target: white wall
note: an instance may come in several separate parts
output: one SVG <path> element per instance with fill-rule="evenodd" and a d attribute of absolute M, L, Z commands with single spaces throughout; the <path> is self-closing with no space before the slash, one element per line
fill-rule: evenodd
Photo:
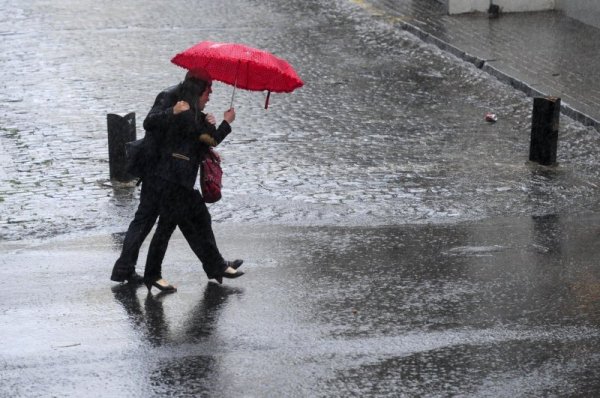
<path fill-rule="evenodd" d="M 557 8 L 563 11 L 568 16 L 579 20 L 587 24 L 598 27 L 600 28 L 600 1 L 596 0 L 557 0 Z"/>
<path fill-rule="evenodd" d="M 540 11 L 557 9 L 562 11 L 569 17 L 579 20 L 584 23 L 600 28 L 600 0 L 437 0 L 446 6 L 449 14 L 457 14 L 475 12 L 487 12 L 489 6 L 492 2 L 500 7 L 502 12 Z"/>
<path fill-rule="evenodd" d="M 500 7 L 501 12 L 517 12 L 532 11 L 551 10 L 556 7 L 556 0 L 472 0 L 447 0 L 448 10 L 449 14 L 456 14 L 472 12 L 487 12 L 491 2 Z M 580 0 L 585 1 L 593 2 L 598 0 Z"/>
<path fill-rule="evenodd" d="M 474 12 L 478 11 L 483 12 L 488 10 L 490 4 L 490 0 L 447 0 L 448 12 L 450 14 L 456 14 Z"/>

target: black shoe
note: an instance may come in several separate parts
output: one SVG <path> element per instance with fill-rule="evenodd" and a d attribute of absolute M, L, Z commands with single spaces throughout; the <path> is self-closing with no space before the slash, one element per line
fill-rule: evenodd
<path fill-rule="evenodd" d="M 140 285 L 144 282 L 142 276 L 133 271 L 132 273 L 127 276 L 123 276 L 115 273 L 112 274 L 110 279 L 113 281 L 118 282 L 126 282 L 130 284 L 139 285 Z"/>
<path fill-rule="evenodd" d="M 136 272 L 134 271 L 127 279 L 128 284 L 140 285 L 143 284 L 143 277 Z"/>
<path fill-rule="evenodd" d="M 229 279 L 234 279 L 243 275 L 244 275 L 244 272 L 242 271 L 236 271 L 236 273 L 231 273 L 223 272 L 221 275 L 221 277 Z"/>
<path fill-rule="evenodd" d="M 227 266 L 237 270 L 243 263 L 244 261 L 245 260 L 237 259 L 233 261 L 225 261 L 225 263 Z"/>
<path fill-rule="evenodd" d="M 222 284 L 223 283 L 223 279 L 222 276 L 208 275 L 207 276 L 209 280 L 214 279 L 218 284 Z"/>
<path fill-rule="evenodd" d="M 156 287 L 158 289 L 162 292 L 175 292 L 177 291 L 176 287 L 170 284 L 169 284 L 165 286 L 159 284 L 157 279 L 157 281 L 151 282 L 144 282 L 150 294 L 152 287 Z"/>
<path fill-rule="evenodd" d="M 244 272 L 236 270 L 236 273 L 228 273 L 224 271 L 221 274 L 217 275 L 207 275 L 209 280 L 211 279 L 215 279 L 219 284 L 222 284 L 223 280 L 223 278 L 232 279 L 239 277 L 245 274 L 244 273 Z M 238 268 L 240 264 L 239 263 Z"/>
<path fill-rule="evenodd" d="M 244 274 L 244 273 L 240 271 L 239 273 L 231 274 L 226 274 L 232 276 L 218 275 L 207 275 L 208 279 L 214 279 L 220 284 L 222 284 L 222 281 L 223 277 L 228 278 L 235 278 Z M 226 268 L 230 267 L 237 270 L 242 264 L 243 264 L 244 260 L 238 259 L 231 261 L 225 261 Z"/>

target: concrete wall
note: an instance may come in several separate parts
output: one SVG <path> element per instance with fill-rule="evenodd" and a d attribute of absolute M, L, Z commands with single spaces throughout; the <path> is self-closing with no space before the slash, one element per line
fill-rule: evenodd
<path fill-rule="evenodd" d="M 489 6 L 492 2 L 500 7 L 502 12 L 512 12 L 533 11 L 552 10 L 554 9 L 563 11 L 566 15 L 587 24 L 600 28 L 600 0 L 436 0 L 445 5 L 449 14 L 457 14 L 473 12 L 487 12 Z"/>
<path fill-rule="evenodd" d="M 575 19 L 577 19 L 587 24 L 600 28 L 600 1 L 596 0 L 557 0 L 557 8 L 563 11 L 567 15 Z"/>
<path fill-rule="evenodd" d="M 500 8 L 501 12 L 517 12 L 532 11 L 551 10 L 556 8 L 556 0 L 493 0 L 493 4 L 498 5 Z M 456 14 L 474 12 L 487 12 L 488 9 L 492 1 L 488 0 L 443 0 L 442 2 L 447 4 L 449 14 Z M 586 0 L 593 3 L 596 0 Z M 563 0 L 568 2 L 573 0 Z"/>

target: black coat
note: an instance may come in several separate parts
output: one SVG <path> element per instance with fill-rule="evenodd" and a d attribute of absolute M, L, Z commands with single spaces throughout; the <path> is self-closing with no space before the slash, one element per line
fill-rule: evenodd
<path fill-rule="evenodd" d="M 173 115 L 173 107 L 182 98 L 179 94 L 180 84 L 167 89 L 158 95 L 152 108 L 143 124 L 146 131 L 146 136 L 151 136 L 159 145 L 160 157 L 154 173 L 164 179 L 189 189 L 193 189 L 198 173 L 200 162 L 210 146 L 199 140 L 200 135 L 209 134 L 218 145 L 231 131 L 230 125 L 224 120 L 218 128 L 204 121 L 206 116 L 203 112 L 195 112 L 191 109 L 177 115 Z"/>

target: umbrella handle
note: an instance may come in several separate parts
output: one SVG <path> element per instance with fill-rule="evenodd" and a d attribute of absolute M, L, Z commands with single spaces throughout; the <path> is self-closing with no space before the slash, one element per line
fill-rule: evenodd
<path fill-rule="evenodd" d="M 234 96 L 235 98 L 236 85 L 234 85 L 234 86 L 231 99 L 230 108 L 230 109 L 233 108 Z"/>
<path fill-rule="evenodd" d="M 240 61 L 238 61 L 238 65 L 236 69 L 236 75 L 234 84 L 234 88 L 232 94 L 230 106 L 230 109 L 233 108 L 233 104 L 236 90 L 239 71 Z"/>

